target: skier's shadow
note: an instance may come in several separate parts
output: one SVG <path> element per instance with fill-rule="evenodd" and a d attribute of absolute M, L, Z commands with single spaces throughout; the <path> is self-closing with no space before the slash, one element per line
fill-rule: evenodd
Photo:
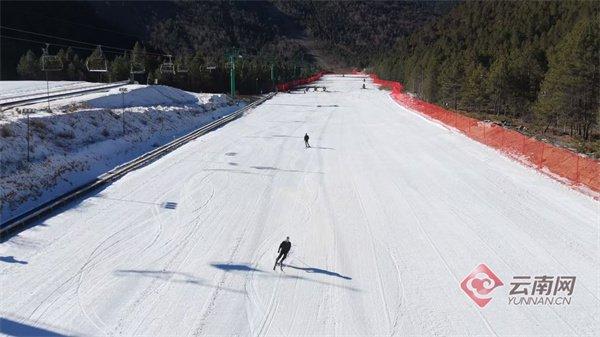
<path fill-rule="evenodd" d="M 0 332 L 8 336 L 66 336 L 66 335 L 53 331 L 40 327 L 31 325 L 6 318 L 0 316 Z"/>
<path fill-rule="evenodd" d="M 252 267 L 246 264 L 236 264 L 216 263 L 212 263 L 211 266 L 225 271 L 230 271 L 253 272 L 263 272 L 263 271 Z"/>
<path fill-rule="evenodd" d="M 13 256 L 0 256 L 0 261 L 3 262 L 9 263 L 24 264 L 28 264 L 28 261 L 18 260 Z"/>
<path fill-rule="evenodd" d="M 308 273 L 315 273 L 338 277 L 344 279 L 349 280 L 353 279 L 351 277 L 342 275 L 336 272 L 334 272 L 322 269 L 310 267 L 304 267 L 306 268 L 290 265 L 284 264 L 284 266 L 295 269 L 300 270 L 302 270 Z"/>
<path fill-rule="evenodd" d="M 310 146 L 310 148 L 315 149 L 333 150 L 335 150 L 334 148 L 328 147 L 312 146 Z"/>
<path fill-rule="evenodd" d="M 277 275 L 278 274 L 269 273 L 251 266 L 250 264 L 240 263 L 235 264 L 231 263 L 211 263 L 210 265 L 215 268 L 228 272 L 239 273 L 256 273 L 262 277 L 272 277 L 290 279 L 294 279 L 309 282 L 314 282 L 325 285 L 337 287 L 351 291 L 360 291 L 359 289 L 341 284 L 336 284 L 324 281 L 301 276 L 299 275 L 286 275 L 285 273 Z M 334 272 L 316 268 L 304 268 L 283 264 L 286 266 L 294 269 L 303 270 L 306 272 L 338 277 L 343 278 L 347 280 L 351 280 L 351 278 Z"/>

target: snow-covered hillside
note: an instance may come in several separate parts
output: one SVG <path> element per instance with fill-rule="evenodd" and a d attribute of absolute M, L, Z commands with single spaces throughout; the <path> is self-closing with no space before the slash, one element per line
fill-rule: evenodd
<path fill-rule="evenodd" d="M 52 113 L 45 111 L 46 102 L 27 106 L 38 111 L 30 115 L 30 162 L 27 161 L 27 118 L 16 109 L 5 111 L 0 122 L 0 163 L 2 167 L 0 199 L 2 203 L 2 219 L 8 219 L 96 177 L 110 169 L 174 138 L 239 108 L 224 95 L 190 93 L 167 86 L 126 85 L 127 93 L 122 95 L 117 87 L 107 92 L 94 93 L 51 102 Z M 123 124 L 123 103 L 126 107 Z"/>
<path fill-rule="evenodd" d="M 598 241 L 599 202 L 505 156 L 499 152 L 401 106 L 367 79 L 364 90 L 362 78 L 328 75 L 314 85 L 326 86 L 328 91 L 280 93 L 242 117 L 183 146 L 156 161 L 63 208 L 62 212 L 0 244 L 0 315 L 11 333 L 34 330 L 48 335 L 101 336 L 585 336 L 600 336 L 600 260 Z M 515 282 L 529 283 L 524 290 L 531 291 L 535 281 L 546 294 L 549 281 L 562 297 L 568 289 L 558 289 L 557 277 L 576 277 L 569 305 L 510 305 L 509 296 Z M 492 282 L 472 270 L 484 262 L 499 279 L 493 292 L 480 294 L 490 302 L 481 309 L 461 287 L 463 279 L 480 291 Z M 282 270 L 273 270 L 278 247 L 288 235 L 293 245 Z M 312 148 L 305 148 L 302 137 L 308 132 Z"/>
<path fill-rule="evenodd" d="M 0 104 L 27 97 L 32 97 L 45 96 L 49 90 L 50 95 L 85 89 L 104 87 L 108 84 L 102 83 L 75 81 L 32 81 L 24 80 L 22 81 L 0 81 Z"/>

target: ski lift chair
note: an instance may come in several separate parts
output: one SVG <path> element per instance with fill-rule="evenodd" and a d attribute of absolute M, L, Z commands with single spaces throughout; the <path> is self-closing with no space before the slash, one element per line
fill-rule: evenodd
<path fill-rule="evenodd" d="M 90 72 L 94 72 L 103 73 L 108 71 L 107 62 L 107 61 L 102 51 L 101 46 L 98 46 L 99 54 L 99 55 L 94 56 L 90 56 L 86 61 L 86 67 L 89 73 Z"/>
<path fill-rule="evenodd" d="M 167 56 L 169 60 L 162 63 L 160 67 L 160 72 L 164 74 L 175 74 L 175 67 L 172 61 L 172 57 L 171 55 L 167 55 Z"/>
<path fill-rule="evenodd" d="M 46 44 L 46 48 L 42 48 L 43 54 L 42 53 L 41 64 L 41 70 L 46 72 L 49 71 L 59 71 L 63 70 L 63 65 L 62 61 L 58 55 L 50 55 L 48 50 L 49 48 L 49 44 Z"/>
<path fill-rule="evenodd" d="M 178 73 L 187 73 L 189 72 L 189 68 L 184 58 L 181 58 L 177 64 L 176 68 Z"/>
<path fill-rule="evenodd" d="M 183 64 L 178 64 L 177 67 L 177 72 L 180 73 L 185 73 L 189 72 L 189 70 L 187 66 Z"/>

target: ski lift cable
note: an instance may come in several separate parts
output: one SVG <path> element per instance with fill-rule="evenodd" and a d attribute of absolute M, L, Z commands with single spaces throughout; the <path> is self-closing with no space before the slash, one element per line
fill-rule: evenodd
<path fill-rule="evenodd" d="M 141 40 L 145 39 L 137 35 L 133 34 L 115 30 L 88 25 L 67 20 L 61 19 L 38 13 L 26 11 L 22 11 L 16 10 L 18 12 L 22 13 L 26 15 L 33 15 L 60 22 L 66 23 L 75 26 L 85 27 L 91 29 L 98 31 L 103 31 L 110 32 L 118 34 L 125 36 L 136 37 L 134 38 Z"/>
<path fill-rule="evenodd" d="M 0 34 L 0 37 L 9 39 L 39 44 L 46 47 L 41 49 L 43 49 L 44 53 L 42 56 L 44 60 L 51 59 L 53 60 L 56 59 L 56 55 L 48 55 L 47 50 L 48 46 L 55 46 L 91 51 L 95 51 L 98 49 L 98 45 L 96 48 L 81 47 L 55 43 L 49 44 L 43 41 L 27 39 Z M 138 61 L 136 61 L 136 55 L 133 55 L 131 65 L 130 74 L 141 74 L 146 72 L 144 65 Z M 105 66 L 99 67 L 92 67 L 96 70 L 90 68 L 88 60 L 86 62 L 86 66 L 90 72 L 105 72 Z M 122 52 L 107 51 L 101 50 L 102 54 L 110 53 L 113 54 L 122 55 Z M 174 72 L 176 70 L 173 68 L 170 72 Z M 57 69 L 51 69 L 54 70 L 59 70 Z"/>
<path fill-rule="evenodd" d="M 0 28 L 28 34 L 36 35 L 45 37 L 50 38 L 57 39 L 77 43 L 94 46 L 98 46 L 98 43 L 93 43 L 75 40 L 47 34 L 40 33 L 9 27 L 0 24 Z M 129 49 L 102 44 L 103 47 L 124 51 L 132 51 L 132 49 Z M 163 54 L 150 52 L 145 53 L 149 55 L 160 56 L 167 56 L 167 54 Z"/>
<path fill-rule="evenodd" d="M 0 34 L 0 37 L 15 40 L 26 42 L 29 42 L 44 45 L 47 43 L 45 41 L 35 40 L 16 37 Z M 93 51 L 97 48 L 82 47 L 63 44 L 57 43 L 53 43 L 50 45 L 60 47 L 76 49 L 76 50 L 80 50 Z M 123 52 L 112 51 L 108 50 L 110 51 L 103 50 L 103 54 L 108 54 L 123 55 Z M 132 51 L 130 50 L 125 50 L 128 51 Z"/>
<path fill-rule="evenodd" d="M 77 41 L 79 43 L 83 43 L 88 44 L 94 46 L 94 48 L 90 47 L 86 47 L 70 45 L 62 43 L 51 43 L 51 46 L 56 46 L 60 47 L 76 49 L 76 50 L 95 51 L 97 48 L 98 44 L 94 44 L 85 42 L 81 42 Z M 127 49 L 107 46 L 102 44 L 101 46 L 103 47 L 102 52 L 105 54 L 119 55 L 123 55 L 123 51 L 132 53 L 133 49 Z M 32 39 L 25 38 L 6 35 L 0 33 L 0 37 L 8 39 L 20 41 L 33 43 L 42 45 L 46 45 L 47 41 L 36 40 Z M 163 54 L 148 52 L 146 52 L 147 55 L 167 57 L 171 54 Z M 120 50 L 119 52 L 110 50 L 104 50 L 108 47 Z M 217 67 L 210 69 L 212 67 L 207 67 L 208 70 L 213 70 Z M 0 25 L 0 28 L 5 28 L 5 26 Z M 42 35 L 39 33 L 33 33 L 36 34 Z"/>
<path fill-rule="evenodd" d="M 6 29 L 14 31 L 23 33 L 36 35 L 45 37 L 67 41 L 77 43 L 94 46 L 95 46 L 99 45 L 97 44 L 81 41 L 65 38 L 52 35 L 34 32 L 18 29 L 0 25 L 0 28 Z M 113 47 L 106 45 L 103 46 L 108 47 L 109 47 L 113 49 L 124 50 L 128 50 L 123 48 L 117 47 Z"/>
<path fill-rule="evenodd" d="M 46 42 L 37 40 L 27 39 L 9 36 L 1 34 L 0 33 L 0 37 L 9 39 L 32 43 L 39 44 L 46 47 Z M 132 72 L 137 74 L 141 73 L 145 73 L 144 66 L 138 62 L 135 61 L 135 54 L 132 60 L 132 68 L 133 66 Z M 55 46 L 80 50 L 90 51 L 94 52 L 97 48 L 93 48 L 73 46 L 69 45 L 52 43 L 51 46 Z M 108 51 L 102 50 L 102 54 L 112 54 L 120 56 L 124 54 L 122 52 Z M 185 72 L 184 70 L 180 72 Z"/>
<path fill-rule="evenodd" d="M 0 34 L 0 37 L 15 40 L 34 43 L 44 45 L 47 43 L 44 41 L 28 39 L 16 37 Z M 97 48 L 93 48 L 74 46 L 57 43 L 53 43 L 50 45 L 55 46 L 69 48 L 80 50 L 85 50 L 92 51 L 96 49 Z M 103 51 L 105 53 L 112 53 L 121 55 L 122 53 L 123 52 Z"/>

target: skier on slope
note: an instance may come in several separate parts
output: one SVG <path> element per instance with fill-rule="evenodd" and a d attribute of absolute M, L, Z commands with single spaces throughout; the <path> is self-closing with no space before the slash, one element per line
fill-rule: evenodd
<path fill-rule="evenodd" d="M 287 256 L 287 255 L 291 248 L 291 243 L 288 236 L 280 245 L 278 251 L 279 254 L 276 260 L 273 269 L 274 271 L 279 262 L 280 266 L 281 270 L 283 270 L 283 262 Z"/>
<path fill-rule="evenodd" d="M 306 132 L 305 134 L 304 139 L 305 144 L 305 148 L 310 148 L 309 140 L 309 136 Z"/>

